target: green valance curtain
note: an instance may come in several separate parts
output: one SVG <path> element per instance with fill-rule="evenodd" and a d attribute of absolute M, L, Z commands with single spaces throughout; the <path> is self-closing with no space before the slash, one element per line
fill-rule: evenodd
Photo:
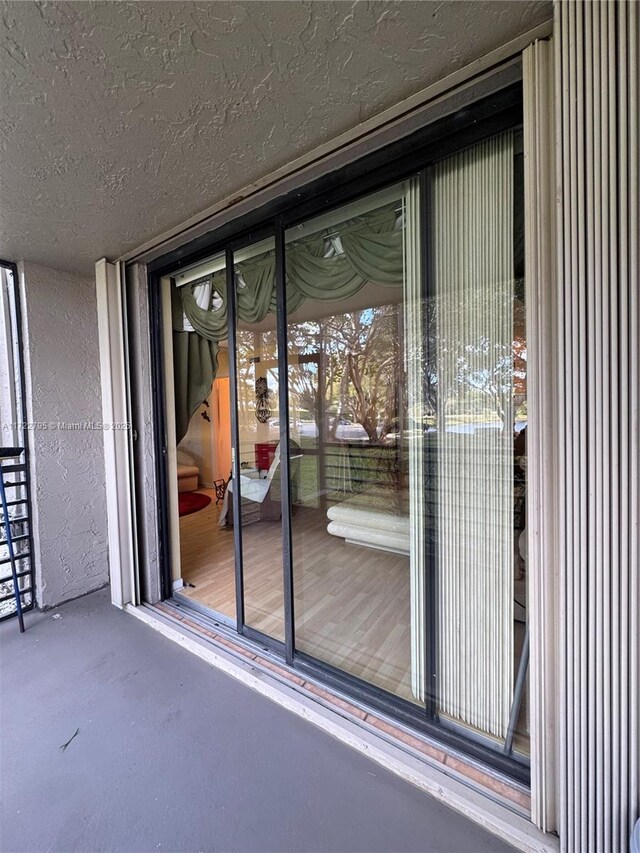
<path fill-rule="evenodd" d="M 387 205 L 371 213 L 349 220 L 333 232 L 325 231 L 298 238 L 287 249 L 287 312 L 295 311 L 306 299 L 336 301 L 348 298 L 359 291 L 366 282 L 397 288 L 403 287 L 403 228 L 395 205 Z M 219 342 L 227 338 L 226 270 L 221 270 L 180 288 L 172 288 L 176 436 L 178 444 L 186 434 L 191 417 L 208 394 L 216 374 Z M 240 322 L 257 323 L 276 310 L 275 275 L 275 252 L 271 250 L 261 255 L 236 263 L 237 315 Z"/>

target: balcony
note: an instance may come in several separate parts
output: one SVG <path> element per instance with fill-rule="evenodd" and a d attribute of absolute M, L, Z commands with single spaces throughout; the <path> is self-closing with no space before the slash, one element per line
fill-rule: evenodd
<path fill-rule="evenodd" d="M 427 851 L 456 853 L 511 850 L 509 846 L 363 756 L 186 651 L 111 605 L 107 589 L 49 611 L 26 614 L 27 633 L 20 635 L 13 619 L 0 625 L 1 745 L 2 814 L 0 818 L 0 847 L 5 851 L 173 851 Z"/>

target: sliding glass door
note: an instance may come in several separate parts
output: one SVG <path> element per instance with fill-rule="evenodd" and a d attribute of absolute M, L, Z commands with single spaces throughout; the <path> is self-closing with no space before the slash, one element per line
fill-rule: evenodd
<path fill-rule="evenodd" d="M 304 218 L 292 212 L 271 223 L 261 237 L 228 243 L 221 263 L 197 266 L 199 289 L 210 267 L 214 302 L 198 318 L 196 332 L 224 349 L 228 347 L 233 471 L 221 491 L 225 495 L 216 542 L 233 543 L 238 631 L 256 639 L 267 639 L 292 664 L 397 709 L 407 719 L 450 730 L 509 755 L 528 752 L 526 700 L 527 632 L 526 438 L 527 416 L 521 157 L 519 133 L 508 130 L 426 164 L 398 182 Z M 194 288 L 176 298 L 193 314 Z"/>
<path fill-rule="evenodd" d="M 423 703 L 424 659 L 412 634 L 412 609 L 422 609 L 421 550 L 411 535 L 412 523 L 421 536 L 425 524 L 421 502 L 410 503 L 410 493 L 421 489 L 412 479 L 423 473 L 410 464 L 416 439 L 408 392 L 408 375 L 421 355 L 409 349 L 415 338 L 407 333 L 406 314 L 421 314 L 421 283 L 416 230 L 419 226 L 418 207 L 410 207 L 418 182 L 410 181 L 325 216 L 299 224 L 286 235 L 287 304 L 294 307 L 287 315 L 290 438 L 301 449 L 296 471 L 300 485 L 292 490 L 292 553 L 296 650 L 411 702 Z"/>
<path fill-rule="evenodd" d="M 274 286 L 275 280 L 274 240 L 271 238 L 235 251 L 233 258 L 233 290 L 235 314 L 235 391 L 237 419 L 238 501 L 233 503 L 230 523 L 238 527 L 243 594 L 243 617 L 245 626 L 282 642 L 285 638 L 284 614 L 282 527 L 282 449 L 280 445 L 279 368 Z M 230 488 L 235 489 L 235 477 Z"/>
<path fill-rule="evenodd" d="M 526 751 L 526 714 L 522 712 L 526 661 L 526 353 L 522 256 L 522 191 L 518 181 L 518 137 L 510 130 L 433 164 L 421 175 L 286 231 L 287 340 L 290 438 L 300 446 L 300 490 L 292 490 L 293 607 L 296 651 L 419 707 L 438 722 Z"/>
<path fill-rule="evenodd" d="M 177 464 L 174 474 L 177 482 L 178 506 L 177 533 L 179 537 L 180 566 L 174 566 L 173 586 L 187 601 L 215 611 L 220 621 L 235 622 L 239 598 L 236 594 L 236 565 L 233 532 L 227 527 L 230 493 L 226 493 L 226 485 L 230 480 L 232 457 L 231 413 L 235 410 L 230 395 L 230 366 L 227 317 L 228 309 L 225 253 L 221 251 L 203 263 L 175 274 L 171 287 L 172 303 L 173 407 Z"/>

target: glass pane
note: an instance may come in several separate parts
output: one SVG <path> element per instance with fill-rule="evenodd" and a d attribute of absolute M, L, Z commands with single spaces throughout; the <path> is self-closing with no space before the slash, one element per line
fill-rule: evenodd
<path fill-rule="evenodd" d="M 508 131 L 440 162 L 431 169 L 431 295 L 428 305 L 427 386 L 429 390 L 427 459 L 429 474 L 430 549 L 437 563 L 438 589 L 437 685 L 439 717 L 452 720 L 500 742 L 507 739 L 526 621 L 526 533 L 525 529 L 526 457 L 526 347 L 522 241 L 522 190 L 516 136 Z M 525 696 L 515 747 L 527 751 Z"/>
<path fill-rule="evenodd" d="M 229 497 L 227 486 L 231 471 L 231 433 L 229 367 L 226 316 L 226 272 L 224 255 L 218 255 L 200 264 L 197 269 L 179 273 L 172 284 L 173 320 L 173 349 L 177 452 L 177 470 L 180 547 L 180 576 L 184 584 L 181 593 L 214 610 L 233 623 L 236 618 L 235 565 L 233 530 L 227 525 Z"/>
<path fill-rule="evenodd" d="M 422 561 L 422 510 L 420 501 L 409 507 L 409 494 L 423 474 L 410 463 L 423 441 L 422 430 L 411 408 L 406 379 L 414 356 L 408 352 L 405 313 L 410 305 L 420 318 L 420 281 L 417 272 L 417 187 L 412 181 L 289 231 L 286 250 L 290 429 L 295 635 L 297 649 L 414 703 L 423 703 L 423 694 Z"/>
<path fill-rule="evenodd" d="M 278 357 L 275 304 L 275 260 L 274 243 L 272 239 L 237 252 L 235 258 L 237 309 L 236 360 L 240 465 L 241 471 L 240 482 L 245 624 L 284 642 L 282 538 L 281 502 L 281 466 Z"/>

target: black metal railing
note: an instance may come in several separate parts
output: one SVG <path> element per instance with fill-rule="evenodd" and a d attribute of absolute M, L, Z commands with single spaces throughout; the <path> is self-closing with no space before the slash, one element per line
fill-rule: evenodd
<path fill-rule="evenodd" d="M 31 566 L 31 530 L 29 510 L 29 500 L 26 491 L 28 487 L 28 474 L 26 462 L 20 460 L 24 458 L 24 447 L 8 448 L 0 447 L 0 618 L 4 619 L 14 615 L 18 616 L 21 632 L 24 628 L 22 613 L 33 606 L 33 586 Z M 13 492 L 22 496 L 9 501 L 7 496 Z"/>
<path fill-rule="evenodd" d="M 0 438 L 0 474 L 4 487 L 3 504 L 0 508 L 0 621 L 18 615 L 22 624 L 21 614 L 35 607 L 35 595 L 33 561 L 33 540 L 29 464 L 28 430 L 26 420 L 25 379 L 23 355 L 22 326 L 18 276 L 15 264 L 0 260 L 0 270 L 4 311 L 2 327 L 9 346 L 2 350 L 8 362 L 3 365 L 5 376 L 9 378 L 12 389 L 9 400 L 2 398 L 3 405 Z M 9 447 L 2 446 L 3 441 L 13 446 Z"/>

